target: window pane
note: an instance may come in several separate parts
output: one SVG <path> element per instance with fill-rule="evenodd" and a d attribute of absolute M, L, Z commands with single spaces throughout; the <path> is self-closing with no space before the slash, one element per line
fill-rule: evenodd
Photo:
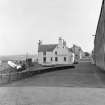
<path fill-rule="evenodd" d="M 57 55 L 57 51 L 55 51 L 55 55 Z"/>
<path fill-rule="evenodd" d="M 59 58 L 55 57 L 55 61 L 58 61 L 58 59 Z"/>
<path fill-rule="evenodd" d="M 46 57 L 44 57 L 43 60 L 44 63 L 46 63 Z"/>
<path fill-rule="evenodd" d="M 51 60 L 52 62 L 52 58 L 51 56 Z"/>
<path fill-rule="evenodd" d="M 64 61 L 66 61 L 66 57 L 64 57 Z"/>

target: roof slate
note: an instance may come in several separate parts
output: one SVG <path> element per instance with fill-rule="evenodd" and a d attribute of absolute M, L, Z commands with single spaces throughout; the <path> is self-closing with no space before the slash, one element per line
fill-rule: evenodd
<path fill-rule="evenodd" d="M 38 48 L 38 52 L 44 52 L 49 51 L 50 52 L 54 50 L 58 44 L 48 44 L 46 45 L 39 45 Z"/>
<path fill-rule="evenodd" d="M 73 52 L 73 49 L 71 48 L 69 48 L 67 49 L 71 52 Z"/>

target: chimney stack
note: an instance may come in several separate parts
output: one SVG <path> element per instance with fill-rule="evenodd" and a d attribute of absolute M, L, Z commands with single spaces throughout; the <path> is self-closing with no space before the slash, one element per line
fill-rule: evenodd
<path fill-rule="evenodd" d="M 59 37 L 59 45 L 62 46 L 63 44 L 62 39 L 63 38 Z"/>
<path fill-rule="evenodd" d="M 66 42 L 67 41 L 63 40 L 63 45 L 66 46 Z"/>
<path fill-rule="evenodd" d="M 38 45 L 41 45 L 42 43 L 42 41 L 40 39 Z"/>

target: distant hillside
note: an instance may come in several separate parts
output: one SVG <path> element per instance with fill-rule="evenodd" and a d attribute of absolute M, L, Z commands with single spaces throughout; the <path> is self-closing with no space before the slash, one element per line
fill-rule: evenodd
<path fill-rule="evenodd" d="M 25 60 L 27 58 L 25 57 L 37 59 L 37 55 L 26 55 L 28 56 L 24 55 L 11 55 L 7 56 L 0 56 L 0 60 L 4 61 L 11 60 Z"/>

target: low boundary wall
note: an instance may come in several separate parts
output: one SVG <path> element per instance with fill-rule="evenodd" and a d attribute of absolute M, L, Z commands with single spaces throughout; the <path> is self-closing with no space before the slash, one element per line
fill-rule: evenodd
<path fill-rule="evenodd" d="M 48 72 L 54 71 L 58 70 L 56 71 L 61 70 L 72 68 L 76 68 L 75 67 L 74 65 L 67 65 L 65 66 L 58 66 L 52 67 L 40 68 L 42 69 L 38 68 L 37 70 L 31 70 L 31 68 L 28 69 L 20 72 L 15 72 L 5 73 L 1 73 L 0 76 L 0 84 L 6 84 L 11 83 L 11 82 L 20 80 L 26 78 L 31 77 L 35 75 Z"/>

